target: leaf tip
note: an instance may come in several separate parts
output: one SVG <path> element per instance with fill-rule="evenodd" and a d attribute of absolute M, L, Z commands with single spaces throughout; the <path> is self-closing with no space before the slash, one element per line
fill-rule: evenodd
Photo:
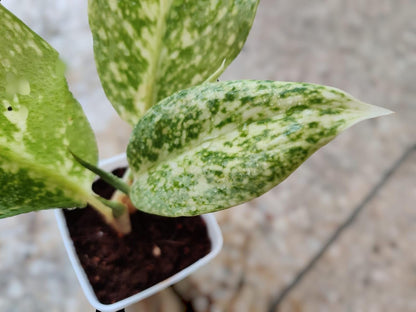
<path fill-rule="evenodd" d="M 369 119 L 384 116 L 389 115 L 394 113 L 394 112 L 388 109 L 378 106 L 365 103 L 362 103 L 367 106 L 367 110 L 366 119 Z"/>

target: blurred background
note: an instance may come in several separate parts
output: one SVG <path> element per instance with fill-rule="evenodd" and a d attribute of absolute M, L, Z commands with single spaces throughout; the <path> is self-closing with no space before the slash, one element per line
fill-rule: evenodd
<path fill-rule="evenodd" d="M 266 311 L 416 311 L 416 2 L 412 0 L 261 0 L 253 27 L 243 51 L 220 79 L 263 79 L 310 82 L 329 85 L 345 90 L 363 101 L 391 109 L 396 114 L 360 123 L 344 133 L 314 155 L 282 184 L 260 198 L 241 206 L 216 214 L 224 234 L 224 248 L 216 259 L 186 280 L 127 311 L 183 311 L 183 301 L 192 302 L 196 311 Z M 72 311 L 93 311 L 83 295 L 65 253 L 52 211 L 43 211 L 0 220 L 0 311 L 11 312 Z M 3 4 L 54 46 L 68 65 L 67 76 L 71 90 L 82 105 L 96 133 L 101 159 L 123 152 L 131 130 L 117 115 L 105 97 L 96 74 L 92 51 L 92 41 L 88 26 L 86 0 L 2 0 Z"/>

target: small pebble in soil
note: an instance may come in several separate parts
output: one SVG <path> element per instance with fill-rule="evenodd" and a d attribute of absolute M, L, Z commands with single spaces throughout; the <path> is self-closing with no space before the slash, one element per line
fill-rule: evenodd
<path fill-rule="evenodd" d="M 159 257 L 161 254 L 161 249 L 156 245 L 154 245 L 152 252 L 153 256 L 155 257 Z"/>

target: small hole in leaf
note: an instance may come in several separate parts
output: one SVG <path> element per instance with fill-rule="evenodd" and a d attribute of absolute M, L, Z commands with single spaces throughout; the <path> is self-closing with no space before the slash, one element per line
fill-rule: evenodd
<path fill-rule="evenodd" d="M 8 111 L 12 111 L 13 109 L 10 105 L 7 109 Z"/>

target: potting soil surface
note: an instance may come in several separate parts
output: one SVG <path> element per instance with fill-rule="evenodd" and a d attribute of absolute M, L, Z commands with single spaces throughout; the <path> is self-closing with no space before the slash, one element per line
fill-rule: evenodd
<path fill-rule="evenodd" d="M 84 209 L 66 210 L 65 215 L 69 231 L 79 258 L 99 301 L 105 304 L 113 303 L 135 294 L 167 278 L 200 259 L 210 251 L 211 245 L 205 223 L 201 217 L 188 217 L 170 218 L 151 215 L 138 211 L 131 215 L 132 232 L 120 238 L 115 231 L 106 224 L 96 210 L 88 206 Z M 105 198 L 109 199 L 115 189 L 99 179 L 93 186 L 93 191 Z M 118 169 L 113 172 L 120 177 L 123 173 L 124 169 Z"/>

